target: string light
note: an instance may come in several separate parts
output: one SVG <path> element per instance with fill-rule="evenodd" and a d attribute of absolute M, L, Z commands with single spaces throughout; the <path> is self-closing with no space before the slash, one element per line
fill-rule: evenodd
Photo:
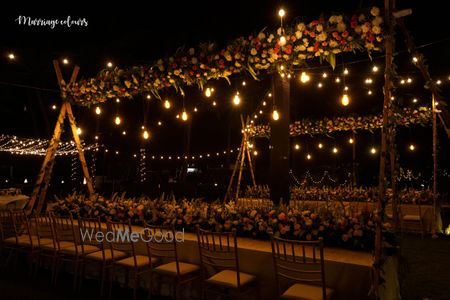
<path fill-rule="evenodd" d="M 101 110 L 99 106 L 97 106 L 95 110 L 95 112 L 98 116 L 99 115 L 101 114 Z"/>
<path fill-rule="evenodd" d="M 366 78 L 365 80 L 365 84 L 372 84 L 373 82 L 374 81 L 370 78 Z"/>
<path fill-rule="evenodd" d="M 118 98 L 116 98 L 116 103 L 120 103 L 120 99 Z"/>
<path fill-rule="evenodd" d="M 242 81 L 242 86 L 246 86 L 246 81 Z"/>
<path fill-rule="evenodd" d="M 254 156 L 257 156 L 258 155 L 258 151 L 256 150 L 253 152 Z"/>
<path fill-rule="evenodd" d="M 280 46 L 284 46 L 286 43 L 287 42 L 285 37 L 283 36 L 281 36 L 279 40 L 279 42 Z"/>
<path fill-rule="evenodd" d="M 107 66 L 108 68 L 112 68 L 113 66 L 113 64 L 110 60 L 108 63 L 107 61 Z"/>
<path fill-rule="evenodd" d="M 344 93 L 341 99 L 341 104 L 344 106 L 348 106 L 350 101 L 350 100 L 347 94 L 345 93 Z"/>
<path fill-rule="evenodd" d="M 123 130 L 122 135 L 126 135 L 126 131 L 124 131 Z"/>
<path fill-rule="evenodd" d="M 237 106 L 240 104 L 241 100 L 239 95 L 239 91 L 238 93 L 237 91 L 233 99 L 233 103 L 236 107 Z"/>
<path fill-rule="evenodd" d="M 322 149 L 323 148 L 323 144 L 321 143 L 319 143 L 318 146 L 319 149 Z"/>
<path fill-rule="evenodd" d="M 268 97 L 272 97 L 272 93 L 268 93 Z"/>
<path fill-rule="evenodd" d="M 319 82 L 317 86 L 318 88 L 322 88 L 323 84 L 322 86 L 322 83 Z"/>
<path fill-rule="evenodd" d="M 266 104 L 266 101 L 263 101 L 262 104 L 264 106 L 266 106 L 267 102 Z"/>
<path fill-rule="evenodd" d="M 282 7 L 278 12 L 278 15 L 281 17 L 279 18 L 283 18 L 285 15 L 285 11 Z"/>
<path fill-rule="evenodd" d="M 146 97 L 149 101 L 151 99 L 151 95 L 149 94 L 148 93 Z"/>
<path fill-rule="evenodd" d="M 409 150 L 412 151 L 416 150 L 415 149 L 415 145 L 414 144 L 410 144 L 409 146 Z"/>
<path fill-rule="evenodd" d="M 217 105 L 216 101 L 213 101 L 212 105 L 215 106 Z"/>
<path fill-rule="evenodd" d="M 412 101 L 413 103 L 417 103 L 418 101 L 417 97 L 416 99 L 415 97 Z"/>
<path fill-rule="evenodd" d="M 263 114 L 263 111 L 261 110 L 258 112 L 261 114 Z"/>
<path fill-rule="evenodd" d="M 63 64 L 68 64 L 69 62 L 70 61 L 66 58 L 63 59 Z"/>
<path fill-rule="evenodd" d="M 348 142 L 351 144 L 355 143 L 354 142 L 353 138 L 349 138 Z"/>
<path fill-rule="evenodd" d="M 295 145 L 295 150 L 299 150 L 300 149 L 300 145 L 298 144 Z"/>
<path fill-rule="evenodd" d="M 115 120 L 115 124 L 118 125 L 122 124 L 121 123 L 121 118 L 118 116 L 116 116 Z"/>
<path fill-rule="evenodd" d="M 182 113 L 181 117 L 183 121 L 187 121 L 188 119 L 188 115 L 185 110 L 182 112 Z"/>
<path fill-rule="evenodd" d="M 16 58 L 14 53 L 10 53 L 9 52 L 8 57 L 10 60 L 14 60 Z"/>
<path fill-rule="evenodd" d="M 277 107 L 274 107 L 272 115 L 273 120 L 275 121 L 279 120 L 279 116 L 280 117 L 278 112 L 276 108 Z"/>
<path fill-rule="evenodd" d="M 311 160 L 312 156 L 309 154 L 307 154 L 306 157 L 307 160 Z"/>
<path fill-rule="evenodd" d="M 96 134 L 95 139 L 96 140 L 100 139 L 99 138 Z"/>
<path fill-rule="evenodd" d="M 169 100 L 166 99 L 164 103 L 164 107 L 167 109 L 170 109 L 171 108 L 171 104 Z"/>
<path fill-rule="evenodd" d="M 198 111 L 197 107 L 194 107 L 194 112 L 198 112 Z"/>
<path fill-rule="evenodd" d="M 212 92 L 210 88 L 208 88 L 210 87 L 206 88 L 205 92 L 205 96 L 209 98 L 212 94 Z"/>
<path fill-rule="evenodd" d="M 379 69 L 378 66 L 374 65 L 372 69 L 372 70 L 375 74 L 376 71 L 377 73 Z"/>
<path fill-rule="evenodd" d="M 157 124 L 159 125 L 157 126 L 162 126 L 162 122 L 160 121 L 159 120 Z"/>
<path fill-rule="evenodd" d="M 412 79 L 411 78 L 407 78 L 407 83 L 412 83 Z"/>
<path fill-rule="evenodd" d="M 375 153 L 377 152 L 375 147 L 372 147 L 370 151 L 372 155 L 373 154 L 377 154 Z"/>
<path fill-rule="evenodd" d="M 336 77 L 335 82 L 338 83 L 340 82 L 340 78 L 338 77 Z"/>
<path fill-rule="evenodd" d="M 55 110 L 57 109 L 57 107 L 54 103 L 54 105 L 52 105 L 52 109 Z"/>
<path fill-rule="evenodd" d="M 343 72 L 344 75 L 348 75 L 349 73 L 348 69 L 346 67 Z"/>
<path fill-rule="evenodd" d="M 323 78 L 327 78 L 328 74 L 327 76 L 327 73 L 324 72 L 322 75 Z"/>
<path fill-rule="evenodd" d="M 82 134 L 82 130 L 79 126 L 77 129 L 77 134 L 80 135 Z"/>
<path fill-rule="evenodd" d="M 372 95 L 374 93 L 370 90 L 368 90 L 367 94 L 370 95 Z"/>
<path fill-rule="evenodd" d="M 300 77 L 300 81 L 303 83 L 305 83 L 309 81 L 310 80 L 310 76 L 305 72 L 302 72 Z"/>
<path fill-rule="evenodd" d="M 437 79 L 436 84 L 440 85 L 442 83 L 441 80 L 438 80 Z"/>
<path fill-rule="evenodd" d="M 415 55 L 412 59 L 414 63 L 417 63 L 419 59 L 418 59 Z"/>
<path fill-rule="evenodd" d="M 334 154 L 338 153 L 338 150 L 335 146 L 332 150 L 332 151 Z"/>

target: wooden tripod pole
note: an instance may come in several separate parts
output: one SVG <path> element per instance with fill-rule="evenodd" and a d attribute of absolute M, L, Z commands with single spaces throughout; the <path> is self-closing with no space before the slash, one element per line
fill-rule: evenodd
<path fill-rule="evenodd" d="M 240 164 L 238 178 L 235 197 L 237 202 L 239 195 L 240 185 L 242 177 L 243 168 L 245 159 L 246 150 L 247 146 L 248 148 L 247 141 L 246 142 L 244 137 L 245 144 L 244 147 L 244 151 L 242 151 L 242 155 L 240 159 Z"/>
<path fill-rule="evenodd" d="M 241 144 L 237 158 L 237 160 L 234 166 L 231 178 L 230 179 L 225 196 L 224 201 L 225 202 L 227 201 L 231 193 L 231 190 L 235 175 L 237 171 L 240 157 L 241 157 L 242 153 L 244 150 L 244 139 L 242 139 Z"/>
<path fill-rule="evenodd" d="M 247 119 L 245 123 L 242 115 L 241 113 L 240 120 L 241 118 L 241 123 L 243 130 L 244 140 L 245 140 L 247 144 L 245 148 L 247 156 L 249 163 L 250 172 L 252 181 L 253 187 L 256 187 L 256 182 L 253 169 L 252 160 L 249 147 L 248 146 L 248 138 L 246 128 L 247 130 L 247 126 L 249 123 L 249 118 L 247 115 Z"/>

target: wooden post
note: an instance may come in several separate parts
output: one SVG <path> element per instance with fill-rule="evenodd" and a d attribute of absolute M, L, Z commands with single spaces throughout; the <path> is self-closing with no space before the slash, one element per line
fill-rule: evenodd
<path fill-rule="evenodd" d="M 249 117 L 247 117 L 247 119 L 245 123 L 242 115 L 240 115 L 241 125 L 243 129 L 244 140 L 246 141 L 247 145 L 246 147 L 245 147 L 250 169 L 251 176 L 253 187 L 256 187 L 256 183 L 253 169 L 252 160 L 249 147 L 248 146 L 248 138 L 246 128 L 247 130 L 247 126 L 249 123 Z"/>
<path fill-rule="evenodd" d="M 242 151 L 242 156 L 240 159 L 240 165 L 239 170 L 237 183 L 236 190 L 236 202 L 238 199 L 239 193 L 241 180 L 242 176 L 243 168 L 245 159 L 245 155 L 246 149 L 248 146 L 249 145 L 244 145 L 244 151 Z M 245 143 L 247 143 L 247 140 L 246 142 L 244 138 Z"/>
<path fill-rule="evenodd" d="M 246 140 L 242 139 L 238 154 L 237 159 L 235 163 L 231 177 L 228 185 L 226 193 L 224 198 L 224 202 L 226 202 L 228 199 L 231 193 L 231 190 L 235 175 L 237 171 L 239 162 L 242 155 L 242 153 L 244 150 L 244 145 L 245 141 Z"/>
<path fill-rule="evenodd" d="M 432 95 L 432 132 L 433 130 L 432 136 L 433 140 L 432 144 L 433 150 L 433 214 L 432 233 L 433 238 L 437 238 L 436 230 L 437 228 L 437 216 L 436 212 L 437 198 L 437 141 L 436 106 L 436 101 L 434 95 Z"/>

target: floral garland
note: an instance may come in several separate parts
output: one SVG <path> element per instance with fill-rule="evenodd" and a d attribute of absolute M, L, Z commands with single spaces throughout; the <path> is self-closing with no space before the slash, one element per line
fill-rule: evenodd
<path fill-rule="evenodd" d="M 376 130 L 382 127 L 382 114 L 375 116 L 371 115 L 367 116 L 352 117 L 340 117 L 332 119 L 325 118 L 322 120 L 318 120 L 314 121 L 307 119 L 302 120 L 290 125 L 290 135 L 294 136 L 310 134 L 310 135 L 319 134 L 325 134 L 337 131 Z M 419 107 L 418 109 L 404 108 L 402 112 L 394 114 L 395 122 L 398 126 L 408 126 L 414 124 L 416 124 L 424 126 L 430 123 L 432 116 L 431 108 L 426 107 Z M 250 137 L 270 137 L 270 125 L 251 125 L 246 129 Z"/>
<path fill-rule="evenodd" d="M 302 209 L 280 206 L 273 209 L 251 208 L 238 207 L 234 202 L 226 203 L 208 203 L 200 199 L 190 201 L 186 200 L 177 201 L 173 198 L 169 199 L 161 198 L 152 200 L 144 197 L 137 199 L 132 199 L 115 195 L 111 200 L 107 200 L 102 197 L 90 200 L 81 195 L 74 194 L 64 199 L 58 199 L 52 208 L 55 214 L 65 216 L 71 215 L 86 217 L 99 217 L 103 220 L 110 218 L 116 221 L 122 221 L 131 220 L 132 224 L 142 225 L 144 220 L 151 224 L 164 225 L 174 225 L 179 229 L 184 228 L 185 231 L 194 231 L 197 224 L 206 229 L 217 231 L 229 231 L 235 227 L 239 236 L 268 239 L 270 234 L 285 238 L 301 240 L 315 240 L 322 236 L 327 245 L 363 250 L 369 250 L 373 249 L 375 229 L 374 216 L 372 212 L 366 211 L 350 213 L 337 204 L 328 208 L 323 208 L 319 211 L 306 207 Z M 389 233 L 389 227 L 386 223 L 385 230 Z"/>
<path fill-rule="evenodd" d="M 211 43 L 202 44 L 198 48 L 180 49 L 172 56 L 162 59 L 149 66 L 138 66 L 123 70 L 118 68 L 102 70 L 95 78 L 85 79 L 63 87 L 63 98 L 81 105 L 89 105 L 103 102 L 113 98 L 130 98 L 140 93 L 151 93 L 160 99 L 159 92 L 163 89 L 172 87 L 178 92 L 184 95 L 183 87 L 195 85 L 202 89 L 209 80 L 224 78 L 229 81 L 228 76 L 248 71 L 256 80 L 260 71 L 272 72 L 281 68 L 287 71 L 307 60 L 317 57 L 328 62 L 335 67 L 335 54 L 359 50 L 369 52 L 382 50 L 383 44 L 382 25 L 383 19 L 380 15 L 380 8 L 372 7 L 370 11 L 348 18 L 342 15 L 334 15 L 326 19 L 322 17 L 309 23 L 300 22 L 291 27 L 279 28 L 275 33 L 264 29 L 260 33 L 246 38 L 240 37 L 232 41 L 223 49 L 216 49 L 216 45 Z"/>

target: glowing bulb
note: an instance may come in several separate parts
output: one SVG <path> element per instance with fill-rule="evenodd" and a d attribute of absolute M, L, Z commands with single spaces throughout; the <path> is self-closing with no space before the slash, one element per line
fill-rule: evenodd
<path fill-rule="evenodd" d="M 141 129 L 144 130 L 145 128 L 145 126 L 141 126 Z"/>
<path fill-rule="evenodd" d="M 146 130 L 144 130 L 143 134 L 143 138 L 146 140 L 149 139 L 149 132 Z"/>
<path fill-rule="evenodd" d="M 407 78 L 407 83 L 411 83 L 412 81 L 412 79 L 411 78 Z"/>
<path fill-rule="evenodd" d="M 322 88 L 323 84 L 322 86 L 322 83 L 318 83 L 317 87 L 320 88 Z"/>
<path fill-rule="evenodd" d="M 379 69 L 378 66 L 374 65 L 372 69 L 373 72 L 378 72 Z"/>
<path fill-rule="evenodd" d="M 110 61 L 108 62 L 107 63 L 107 67 L 109 68 L 113 67 L 113 63 Z"/>
<path fill-rule="evenodd" d="M 95 140 L 98 140 L 99 137 L 96 135 L 95 138 Z"/>
<path fill-rule="evenodd" d="M 263 114 L 263 111 L 261 110 L 258 112 L 261 114 Z"/>
<path fill-rule="evenodd" d="M 335 82 L 338 83 L 340 82 L 340 78 L 338 77 L 336 77 Z"/>
<path fill-rule="evenodd" d="M 242 83 L 242 86 L 246 86 L 246 82 L 244 80 Z"/>
<path fill-rule="evenodd" d="M 279 40 L 280 45 L 283 46 L 286 44 L 286 38 L 283 36 L 281 36 Z"/>
<path fill-rule="evenodd" d="M 306 157 L 307 159 L 308 160 L 309 160 L 313 157 L 309 154 L 308 153 Z"/>
<path fill-rule="evenodd" d="M 122 134 L 125 135 L 126 135 L 126 131 L 123 131 Z"/>
<path fill-rule="evenodd" d="M 185 110 L 184 112 L 183 110 L 181 117 L 183 121 L 187 121 L 188 119 L 188 115 Z"/>
<path fill-rule="evenodd" d="M 10 60 L 14 60 L 15 58 L 15 57 L 14 53 L 10 53 L 9 52 L 8 57 Z"/>
<path fill-rule="evenodd" d="M 212 93 L 210 88 L 208 87 L 205 91 L 205 95 L 206 97 L 210 97 Z"/>
<path fill-rule="evenodd" d="M 299 150 L 300 149 L 300 145 L 298 144 L 296 144 L 295 147 L 296 150 Z"/>
<path fill-rule="evenodd" d="M 416 99 L 415 97 L 412 101 L 414 102 L 412 103 L 417 103 L 418 101 L 417 97 Z"/>
<path fill-rule="evenodd" d="M 253 152 L 254 156 L 257 156 L 258 155 L 258 151 L 256 150 Z"/>
<path fill-rule="evenodd" d="M 436 83 L 439 85 L 442 83 L 441 80 L 437 80 Z"/>
<path fill-rule="evenodd" d="M 85 177 L 83 180 L 83 185 L 86 185 L 87 182 Z"/>
<path fill-rule="evenodd" d="M 349 140 L 350 145 L 351 144 L 355 143 L 354 142 L 354 141 L 351 137 Z"/>
<path fill-rule="evenodd" d="M 180 117 L 178 113 L 176 116 L 177 119 L 180 119 L 178 118 Z"/>
<path fill-rule="evenodd" d="M 158 126 L 161 126 L 162 124 L 162 122 L 160 121 L 158 121 Z"/>
<path fill-rule="evenodd" d="M 372 95 L 372 91 L 370 90 L 369 89 L 367 93 L 369 94 L 367 95 Z"/>
<path fill-rule="evenodd" d="M 70 61 L 66 58 L 63 59 L 63 64 L 68 64 L 69 62 Z"/>
<path fill-rule="evenodd" d="M 338 150 L 335 146 L 332 150 L 332 152 L 336 154 L 337 152 L 338 154 Z"/>
<path fill-rule="evenodd" d="M 310 80 L 310 76 L 305 72 L 302 72 L 301 74 L 300 81 L 303 83 L 305 83 L 309 81 Z"/>
<path fill-rule="evenodd" d="M 348 91 L 349 87 L 348 89 L 348 86 L 345 86 L 344 89 L 346 91 Z"/>
<path fill-rule="evenodd" d="M 413 60 L 414 63 L 417 63 L 418 61 L 418 59 L 415 55 L 412 60 Z"/>
<path fill-rule="evenodd" d="M 372 84 L 373 80 L 371 78 L 367 78 L 365 81 L 366 84 Z"/>
<path fill-rule="evenodd" d="M 57 106 L 56 105 L 52 105 L 52 109 L 55 110 L 57 109 Z"/>
<path fill-rule="evenodd" d="M 324 72 L 322 75 L 323 78 L 327 78 L 328 74 L 327 76 L 327 73 Z"/>
<path fill-rule="evenodd" d="M 118 98 L 116 98 L 116 103 L 120 103 L 120 99 Z"/>
<path fill-rule="evenodd" d="M 275 121 L 279 120 L 279 114 L 277 110 L 276 109 L 275 107 L 272 114 L 273 121 L 274 119 Z"/>
<path fill-rule="evenodd" d="M 194 112 L 198 112 L 198 110 L 195 106 L 194 108 Z"/>
<path fill-rule="evenodd" d="M 272 93 L 268 93 L 268 97 L 272 97 Z"/>
<path fill-rule="evenodd" d="M 323 144 L 321 143 L 319 143 L 318 146 L 318 148 L 321 148 L 319 149 L 323 148 Z"/>
<path fill-rule="evenodd" d="M 282 7 L 278 12 L 278 14 L 282 19 L 285 15 L 285 11 Z"/>
<path fill-rule="evenodd" d="M 347 94 L 343 94 L 342 99 L 341 97 L 341 102 L 343 106 L 345 106 L 349 105 L 350 100 Z"/>
<path fill-rule="evenodd" d="M 115 120 L 115 124 L 118 125 L 122 124 L 121 123 L 121 118 L 118 116 L 116 116 Z"/>
<path fill-rule="evenodd" d="M 146 97 L 149 101 L 151 99 L 151 95 L 149 94 L 148 93 Z"/>
<path fill-rule="evenodd" d="M 165 100 L 164 105 L 164 106 L 166 109 L 170 109 L 171 108 L 171 104 L 169 100 Z"/>
<path fill-rule="evenodd" d="M 82 134 L 82 131 L 80 127 L 78 127 L 77 130 L 77 134 L 80 135 Z"/>
<path fill-rule="evenodd" d="M 28 183 L 28 181 L 25 177 L 24 182 L 24 183 Z"/>
<path fill-rule="evenodd" d="M 212 105 L 215 106 L 217 105 L 216 101 L 213 101 Z"/>
<path fill-rule="evenodd" d="M 404 85 L 406 83 L 404 79 L 403 78 L 400 82 L 401 85 Z"/>
<path fill-rule="evenodd" d="M 101 114 L 101 110 L 100 107 L 97 106 L 95 110 L 95 112 L 98 116 L 99 115 Z"/>
<path fill-rule="evenodd" d="M 376 152 L 376 150 L 373 146 L 370 151 L 372 153 L 370 154 L 375 154 Z"/>
<path fill-rule="evenodd" d="M 347 68 L 345 68 L 343 72 L 344 75 L 348 75 L 349 72 Z"/>
<path fill-rule="evenodd" d="M 239 105 L 241 100 L 239 96 L 239 93 L 237 92 L 233 99 L 233 103 L 235 106 Z"/>
<path fill-rule="evenodd" d="M 414 151 L 415 149 L 415 148 L 414 144 L 410 144 L 409 149 L 411 150 L 409 151 Z"/>

